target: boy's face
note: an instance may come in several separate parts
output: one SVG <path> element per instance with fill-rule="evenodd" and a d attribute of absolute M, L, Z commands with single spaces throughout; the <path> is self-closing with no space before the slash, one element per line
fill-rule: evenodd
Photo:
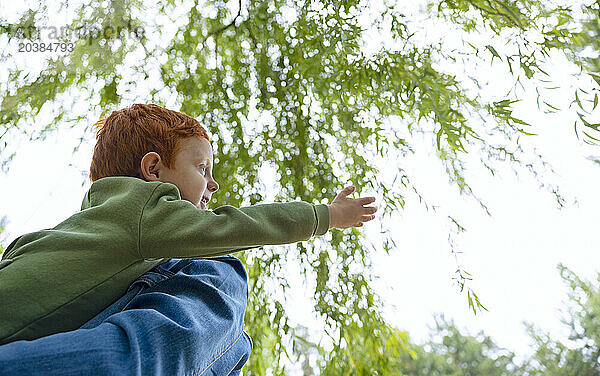
<path fill-rule="evenodd" d="M 145 155 L 141 162 L 142 173 L 147 180 L 152 181 L 159 181 L 172 183 L 178 187 L 182 199 L 189 201 L 198 208 L 203 210 L 207 209 L 206 205 L 214 192 L 218 190 L 219 186 L 212 176 L 213 151 L 209 141 L 204 138 L 194 136 L 180 140 L 180 147 L 179 151 L 175 156 L 175 160 L 171 169 L 166 167 L 158 154 L 152 152 Z M 206 203 L 202 200 L 205 199 Z"/>

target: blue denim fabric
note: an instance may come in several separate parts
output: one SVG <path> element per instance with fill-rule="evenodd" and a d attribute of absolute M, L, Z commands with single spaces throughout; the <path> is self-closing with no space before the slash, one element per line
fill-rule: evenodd
<path fill-rule="evenodd" d="M 19 341 L 0 346 L 0 375 L 239 375 L 252 350 L 251 338 L 243 331 L 243 322 L 248 294 L 247 275 L 241 262 L 232 255 L 195 260 L 172 260 L 156 267 L 136 280 L 124 296 L 79 329 L 71 332 L 60 333 L 31 341 Z"/>

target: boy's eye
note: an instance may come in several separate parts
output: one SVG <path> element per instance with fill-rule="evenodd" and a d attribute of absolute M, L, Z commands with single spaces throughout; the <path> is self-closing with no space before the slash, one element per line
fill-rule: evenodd
<path fill-rule="evenodd" d="M 204 175 L 206 172 L 206 167 L 204 166 L 200 166 L 199 167 L 202 171 Z"/>

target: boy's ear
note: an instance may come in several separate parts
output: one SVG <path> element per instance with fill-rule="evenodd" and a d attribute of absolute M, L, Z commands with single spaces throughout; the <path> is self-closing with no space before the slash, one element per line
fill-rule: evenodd
<path fill-rule="evenodd" d="M 159 174 L 162 163 L 161 158 L 159 154 L 155 152 L 147 152 L 142 158 L 140 162 L 140 167 L 142 178 L 147 181 L 159 181 Z"/>

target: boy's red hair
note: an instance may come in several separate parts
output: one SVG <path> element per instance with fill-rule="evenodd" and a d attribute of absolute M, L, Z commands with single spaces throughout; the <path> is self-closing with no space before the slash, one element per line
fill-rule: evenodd
<path fill-rule="evenodd" d="M 153 151 L 159 154 L 167 167 L 172 168 L 178 149 L 180 140 L 192 136 L 202 137 L 210 141 L 207 131 L 197 120 L 185 114 L 153 104 L 135 104 L 130 107 L 114 111 L 107 117 L 102 118 L 94 124 L 96 131 L 96 143 L 91 163 L 89 176 L 92 182 L 104 177 L 113 176 L 125 176 L 140 177 L 140 161 L 146 153 Z"/>

